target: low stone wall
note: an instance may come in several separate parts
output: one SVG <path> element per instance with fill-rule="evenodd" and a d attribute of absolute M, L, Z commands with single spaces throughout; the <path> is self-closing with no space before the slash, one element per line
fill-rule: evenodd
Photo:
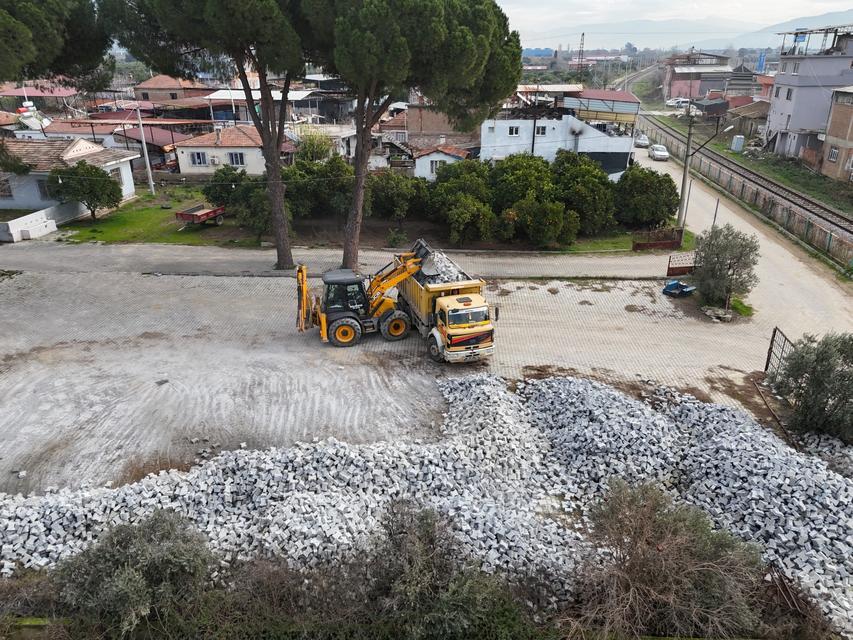
<path fill-rule="evenodd" d="M 79 203 L 71 202 L 58 204 L 20 217 L 7 222 L 0 222 L 0 242 L 16 242 L 41 236 L 56 230 L 56 226 L 79 218 L 86 214 L 86 209 Z"/>

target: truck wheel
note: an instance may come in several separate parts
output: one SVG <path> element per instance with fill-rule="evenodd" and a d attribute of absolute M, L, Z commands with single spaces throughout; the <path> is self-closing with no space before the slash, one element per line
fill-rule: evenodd
<path fill-rule="evenodd" d="M 429 356 L 433 361 L 437 362 L 441 362 L 444 360 L 443 356 L 442 351 L 435 337 L 431 336 L 428 342 L 428 350 Z"/>
<path fill-rule="evenodd" d="M 332 323 L 329 329 L 329 338 L 333 345 L 337 347 L 348 347 L 353 346 L 359 342 L 362 336 L 362 328 L 359 322 L 352 318 L 343 318 Z"/>
<path fill-rule="evenodd" d="M 381 324 L 380 329 L 381 334 L 386 341 L 396 341 L 401 340 L 407 336 L 410 328 L 410 318 L 405 312 L 398 310 L 390 314 L 388 318 Z"/>
<path fill-rule="evenodd" d="M 216 226 L 222 226 L 224 222 L 224 216 L 222 214 L 215 216 L 215 222 Z"/>

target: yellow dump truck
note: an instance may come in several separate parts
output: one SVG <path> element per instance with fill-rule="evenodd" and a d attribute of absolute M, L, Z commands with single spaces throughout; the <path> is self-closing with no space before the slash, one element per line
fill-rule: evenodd
<path fill-rule="evenodd" d="M 442 253 L 433 251 L 423 240 L 417 240 L 411 251 L 395 255 L 391 263 L 372 276 L 366 277 L 351 270 L 337 269 L 323 274 L 323 293 L 318 297 L 309 292 L 307 267 L 300 265 L 297 269 L 297 327 L 301 331 L 318 326 L 321 340 L 339 347 L 355 346 L 365 334 L 379 332 L 386 340 L 393 341 L 405 338 L 413 326 L 428 343 L 428 352 L 432 360 L 454 362 L 473 361 L 494 353 L 494 329 L 493 320 L 497 321 L 497 309 L 493 315 L 483 295 L 484 280 L 470 277 Z"/>

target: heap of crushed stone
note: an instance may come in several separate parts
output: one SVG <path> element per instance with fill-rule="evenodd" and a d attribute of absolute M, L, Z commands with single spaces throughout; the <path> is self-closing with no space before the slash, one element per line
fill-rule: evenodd
<path fill-rule="evenodd" d="M 470 280 L 469 276 L 463 272 L 460 268 L 441 251 L 433 251 L 431 258 L 431 262 L 437 272 L 435 275 L 426 275 L 422 271 L 418 273 L 418 281 L 422 284 L 442 284 Z"/>
<path fill-rule="evenodd" d="M 568 377 L 522 383 L 513 394 L 498 377 L 481 375 L 439 381 L 449 405 L 439 442 L 353 445 L 333 440 L 266 450 L 225 452 L 188 472 L 166 471 L 115 489 L 65 489 L 40 496 L 0 495 L 0 575 L 10 576 L 20 567 L 47 567 L 82 550 L 115 523 L 138 522 L 160 507 L 185 515 L 207 538 L 223 564 L 275 554 L 299 569 L 345 557 L 370 540 L 389 502 L 408 498 L 447 516 L 462 553 L 489 569 L 521 577 L 545 573 L 554 577 L 554 599 L 571 598 L 573 570 L 591 550 L 583 535 L 588 507 L 606 492 L 609 480 L 618 476 L 629 482 L 654 481 L 681 500 L 705 509 L 717 525 L 763 547 L 765 558 L 802 583 L 840 628 L 853 635 L 853 481 L 832 471 L 821 459 L 795 452 L 743 413 L 671 392 L 655 398 L 657 410 L 598 383 Z"/>

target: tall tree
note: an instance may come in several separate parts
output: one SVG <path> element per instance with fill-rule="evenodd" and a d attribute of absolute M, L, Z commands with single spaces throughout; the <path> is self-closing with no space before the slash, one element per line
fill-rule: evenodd
<path fill-rule="evenodd" d="M 302 9 L 308 28 L 304 31 L 306 45 L 312 56 L 327 72 L 339 75 L 356 95 L 355 124 L 357 134 L 355 160 L 355 180 L 352 203 L 345 229 L 343 265 L 355 269 L 358 265 L 359 240 L 363 214 L 366 177 L 372 141 L 371 132 L 396 95 L 405 95 L 411 87 L 418 88 L 438 110 L 443 111 L 460 129 L 478 123 L 516 88 L 521 72 L 521 50 L 518 34 L 510 31 L 506 17 L 494 0 L 302 0 Z"/>
<path fill-rule="evenodd" d="M 60 78 L 62 82 L 75 85 L 90 84 L 97 75 L 102 64 L 110 39 L 96 11 L 92 0 L 0 0 L 0 81 L 21 81 L 27 79 L 43 79 Z M 0 140 L 0 170 L 25 173 L 29 168 L 10 155 Z"/>
<path fill-rule="evenodd" d="M 219 69 L 223 74 L 236 73 L 242 87 L 249 115 L 261 138 L 266 171 L 267 195 L 272 213 L 272 226 L 277 252 L 277 268 L 286 269 L 294 267 L 284 205 L 285 186 L 281 176 L 280 150 L 283 143 L 287 109 L 287 97 L 292 78 L 301 75 L 304 69 L 301 40 L 295 27 L 299 22 L 297 3 L 280 0 L 248 0 L 236 3 L 224 0 L 99 0 L 118 40 L 138 59 L 162 73 L 187 78 L 196 77 L 201 70 Z M 249 77 L 251 71 L 257 75 L 258 89 L 253 91 Z M 275 90 L 281 88 L 280 107 L 276 107 Z"/>

